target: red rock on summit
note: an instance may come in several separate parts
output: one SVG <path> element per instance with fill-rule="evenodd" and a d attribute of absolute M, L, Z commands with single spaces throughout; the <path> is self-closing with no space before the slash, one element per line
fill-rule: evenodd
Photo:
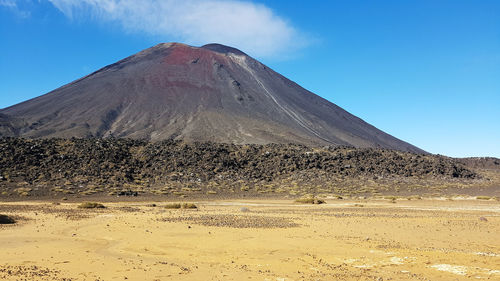
<path fill-rule="evenodd" d="M 418 148 L 381 131 L 332 103 L 308 91 L 237 49 L 218 44 L 209 44 L 199 48 L 177 43 L 166 43 L 157 45 L 101 69 L 91 74 L 34 99 L 0 110 L 0 136 L 17 136 L 33 138 L 62 137 L 110 137 L 144 139 L 155 141 L 167 139 L 182 139 L 188 141 L 207 141 L 242 144 L 295 143 L 317 146 L 321 145 L 348 145 L 358 147 L 380 147 L 405 151 L 424 152 Z"/>

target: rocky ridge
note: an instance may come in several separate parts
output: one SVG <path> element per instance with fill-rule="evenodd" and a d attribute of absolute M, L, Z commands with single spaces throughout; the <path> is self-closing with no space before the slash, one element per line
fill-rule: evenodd
<path fill-rule="evenodd" d="M 367 186 L 383 186 L 393 183 L 409 185 L 427 180 L 450 182 L 479 180 L 480 176 L 455 159 L 441 156 L 403 152 L 383 149 L 343 147 L 331 147 L 313 148 L 294 144 L 242 145 L 211 143 L 188 143 L 170 140 L 158 142 L 124 139 L 38 139 L 1 138 L 0 143 L 0 192 L 5 196 L 13 195 L 88 194 L 118 194 L 128 190 L 139 190 L 139 194 L 150 193 L 180 196 L 193 191 L 210 194 L 239 193 L 249 191 L 260 193 L 302 193 L 319 188 L 324 192 L 348 191 Z"/>

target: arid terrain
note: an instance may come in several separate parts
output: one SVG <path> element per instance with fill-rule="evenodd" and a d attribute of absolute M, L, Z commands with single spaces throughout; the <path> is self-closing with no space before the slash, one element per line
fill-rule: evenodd
<path fill-rule="evenodd" d="M 343 147 L 310 147 L 293 144 L 243 145 L 173 141 L 153 142 L 124 139 L 39 139 L 1 138 L 0 143 L 0 280 L 452 280 L 481 279 L 500 280 L 500 160 L 496 158 L 456 158 L 383 149 Z"/>
<path fill-rule="evenodd" d="M 0 225 L 0 280 L 468 280 L 473 279 L 500 280 L 500 202 L 494 199 L 486 200 L 471 198 L 398 199 L 342 200 L 327 198 L 326 204 L 314 205 L 296 203 L 292 200 L 263 200 L 203 201 L 195 202 L 197 209 L 167 209 L 168 202 L 103 202 L 106 208 L 82 209 L 77 202 L 0 202 L 0 212 L 16 219 L 18 223 Z"/>

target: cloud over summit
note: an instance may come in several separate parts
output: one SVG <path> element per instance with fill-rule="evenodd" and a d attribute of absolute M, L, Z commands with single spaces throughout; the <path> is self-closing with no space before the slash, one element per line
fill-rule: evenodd
<path fill-rule="evenodd" d="M 276 14 L 267 6 L 246 1 L 224 0 L 102 0 L 48 0 L 70 19 L 87 18 L 107 22 L 114 22 L 120 24 L 126 31 L 135 32 L 144 32 L 154 35 L 164 36 L 190 44 L 199 45 L 216 42 L 236 47 L 252 55 L 260 57 L 269 57 L 301 47 L 296 43 L 301 41 L 299 32 L 288 22 Z"/>

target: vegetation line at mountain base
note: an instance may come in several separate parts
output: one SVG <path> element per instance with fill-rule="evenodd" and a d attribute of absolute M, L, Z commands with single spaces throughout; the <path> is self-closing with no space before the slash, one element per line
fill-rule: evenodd
<path fill-rule="evenodd" d="M 178 198 L 193 197 L 221 198 L 226 197 L 297 197 L 325 195 L 332 196 L 376 196 L 384 194 L 398 194 L 402 196 L 420 194 L 437 194 L 452 190 L 459 193 L 499 186 L 497 162 L 489 161 L 489 166 L 481 168 L 478 161 L 450 158 L 436 155 L 418 154 L 382 149 L 358 149 L 350 147 L 329 147 L 313 148 L 295 144 L 243 145 L 212 143 L 190 143 L 179 141 L 150 142 L 125 139 L 37 139 L 1 138 L 0 143 L 0 198 L 34 198 L 42 196 L 62 198 L 101 196 L 113 196 L 132 197 L 149 195 Z"/>

